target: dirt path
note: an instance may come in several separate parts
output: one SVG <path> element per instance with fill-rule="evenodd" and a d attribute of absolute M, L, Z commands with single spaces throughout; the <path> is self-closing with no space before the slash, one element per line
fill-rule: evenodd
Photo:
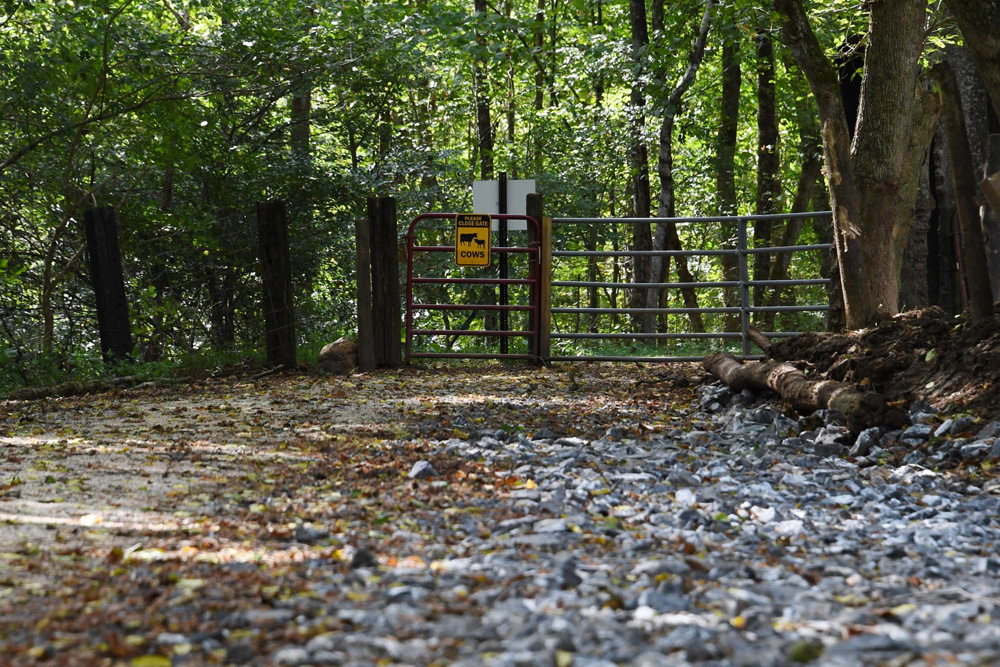
<path fill-rule="evenodd" d="M 379 542 L 377 557 L 384 563 L 407 558 L 384 539 L 422 515 L 460 506 L 464 498 L 488 496 L 521 483 L 515 471 L 491 469 L 481 462 L 431 452 L 427 442 L 485 429 L 530 433 L 556 426 L 561 434 L 597 438 L 614 423 L 646 436 L 670 425 L 694 397 L 691 380 L 698 372 L 690 366 L 663 368 L 598 365 L 552 369 L 507 368 L 496 365 L 464 370 L 451 366 L 353 376 L 348 378 L 295 375 L 251 381 L 225 380 L 166 390 L 131 390 L 102 395 L 0 404 L 0 645 L 6 660 L 76 662 L 164 654 L 153 642 L 164 631 L 185 632 L 203 627 L 204 605 L 233 612 L 290 593 L 313 562 L 344 568 L 368 544 Z M 418 487 L 405 477 L 414 461 L 429 457 L 442 480 Z M 677 380 L 636 386 L 636 378 L 669 373 Z M 234 565 L 239 563 L 266 564 L 249 572 Z M 266 652 L 267 636 L 261 636 L 257 650 Z"/>

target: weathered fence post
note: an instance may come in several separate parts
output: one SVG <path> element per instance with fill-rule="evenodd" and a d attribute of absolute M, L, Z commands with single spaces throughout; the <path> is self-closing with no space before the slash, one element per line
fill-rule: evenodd
<path fill-rule="evenodd" d="M 285 203 L 278 200 L 257 203 L 256 212 L 259 240 L 259 255 L 261 263 L 263 290 L 263 306 L 265 330 L 266 363 L 271 366 L 282 366 L 290 370 L 297 365 L 292 294 L 292 275 L 290 265 L 288 228 Z"/>
<path fill-rule="evenodd" d="M 552 217 L 542 216 L 539 221 L 541 225 L 541 262 L 539 308 L 539 348 L 538 353 L 543 362 L 548 362 L 551 356 L 551 292 L 552 270 Z"/>
<path fill-rule="evenodd" d="M 368 198 L 368 216 L 370 228 L 372 297 L 372 320 L 375 364 L 379 367 L 395 368 L 402 365 L 401 342 L 401 306 L 399 286 L 397 218 L 396 201 L 393 197 Z"/>
<path fill-rule="evenodd" d="M 541 248 L 541 230 L 543 215 L 543 197 L 538 194 L 527 194 L 526 199 L 526 215 L 537 221 L 538 226 L 527 224 L 529 248 L 537 244 Z M 541 303 L 539 299 L 541 292 L 539 288 L 541 284 L 541 267 L 536 254 L 529 254 L 529 275 L 539 279 L 538 285 L 532 284 L 529 289 L 529 304 L 539 303 L 539 310 L 529 312 L 529 330 L 535 330 L 540 321 L 541 309 Z M 529 352 L 540 357 L 540 328 L 538 328 L 539 335 L 530 340 Z"/>
<path fill-rule="evenodd" d="M 357 297 L 357 318 L 358 326 L 357 337 L 359 368 L 363 371 L 370 371 L 376 369 L 372 307 L 371 235 L 369 218 L 363 218 L 355 222 L 356 256 Z"/>
<path fill-rule="evenodd" d="M 115 209 L 110 206 L 88 209 L 85 213 L 85 224 L 90 277 L 95 294 L 102 354 L 107 361 L 129 357 L 133 349 L 120 252 Z"/>

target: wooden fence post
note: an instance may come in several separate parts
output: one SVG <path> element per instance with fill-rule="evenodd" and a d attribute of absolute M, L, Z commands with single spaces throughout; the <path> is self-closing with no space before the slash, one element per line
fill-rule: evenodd
<path fill-rule="evenodd" d="M 379 367 L 395 368 L 402 365 L 401 341 L 401 305 L 399 285 L 397 211 L 395 198 L 390 197 L 368 199 L 368 213 L 370 229 L 372 285 L 372 319 L 375 363 Z"/>
<path fill-rule="evenodd" d="M 288 227 L 285 204 L 281 199 L 258 203 L 256 209 L 259 240 L 259 255 L 262 269 L 263 299 L 262 307 L 264 315 L 265 331 L 266 363 L 270 366 L 281 366 L 292 370 L 296 365 L 296 346 L 292 297 L 292 278 L 290 264 Z"/>
<path fill-rule="evenodd" d="M 541 230 L 543 214 L 543 197 L 533 193 L 526 196 L 526 215 L 532 218 L 538 222 L 538 226 L 527 224 L 529 247 L 537 243 L 540 247 L 541 237 Z M 541 272 L 541 266 L 535 254 L 529 254 L 529 275 L 538 277 L 540 286 Z M 539 335 L 530 340 L 529 352 L 539 357 L 540 344 Z M 529 329 L 534 330 L 538 321 L 541 309 L 537 312 L 533 311 L 529 312 Z M 536 300 L 536 294 L 541 294 L 533 284 L 529 290 L 529 303 L 534 304 Z"/>
<path fill-rule="evenodd" d="M 356 221 L 355 226 L 356 251 L 357 303 L 357 319 L 358 325 L 357 338 L 359 365 L 361 371 L 370 371 L 376 369 L 372 307 L 372 281 L 371 256 L 370 217 Z"/>
<path fill-rule="evenodd" d="M 546 363 L 551 357 L 551 292 L 552 270 L 552 218 L 543 216 L 540 221 L 542 234 L 541 241 L 542 258 L 541 263 L 540 286 L 539 356 Z"/>
<path fill-rule="evenodd" d="M 133 349 L 122 267 L 115 209 L 110 206 L 88 209 L 85 213 L 85 225 L 90 277 L 95 294 L 102 354 L 106 361 L 128 358 Z"/>

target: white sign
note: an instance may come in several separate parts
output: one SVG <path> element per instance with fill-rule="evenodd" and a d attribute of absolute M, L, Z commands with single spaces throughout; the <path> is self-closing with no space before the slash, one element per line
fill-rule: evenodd
<path fill-rule="evenodd" d="M 499 183 L 495 180 L 488 181 L 473 181 L 473 211 L 496 215 L 500 213 L 499 194 Z M 535 193 L 535 179 L 526 179 L 524 180 L 507 180 L 507 192 L 508 214 L 526 215 L 526 195 Z M 508 231 L 527 231 L 527 222 L 523 220 L 510 220 L 507 224 Z M 492 224 L 493 231 L 498 231 L 498 221 L 494 218 Z"/>

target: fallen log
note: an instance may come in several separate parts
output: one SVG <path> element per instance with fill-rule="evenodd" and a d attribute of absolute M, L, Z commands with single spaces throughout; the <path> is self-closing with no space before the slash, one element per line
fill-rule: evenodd
<path fill-rule="evenodd" d="M 907 423 L 906 414 L 898 408 L 889 405 L 882 395 L 872 392 L 860 392 L 853 385 L 827 380 L 811 379 L 797 368 L 788 363 L 770 360 L 757 362 L 741 363 L 732 354 L 725 352 L 715 352 L 702 362 L 705 369 L 735 391 L 747 389 L 758 391 L 769 389 L 775 392 L 801 414 L 807 414 L 822 409 L 835 409 L 846 416 L 848 429 L 855 434 L 869 427 L 876 426 L 902 427 Z"/>

